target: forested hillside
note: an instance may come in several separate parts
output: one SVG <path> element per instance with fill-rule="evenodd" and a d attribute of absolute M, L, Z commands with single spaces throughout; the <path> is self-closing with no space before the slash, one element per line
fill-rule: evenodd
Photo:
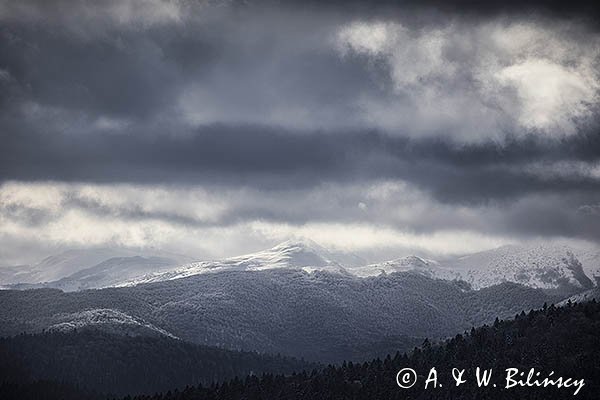
<path fill-rule="evenodd" d="M 85 332 L 49 333 L 34 335 L 23 334 L 12 338 L 0 338 L 0 382 L 22 383 L 40 380 L 63 382 L 88 390 L 107 394 L 150 393 L 197 383 L 208 384 L 250 374 L 259 374 L 264 372 L 287 373 L 317 366 L 302 361 L 276 356 L 261 355 L 254 353 L 232 351 L 192 344 L 165 337 L 124 336 L 89 330 Z"/>
<path fill-rule="evenodd" d="M 563 307 L 550 306 L 540 310 L 520 313 L 513 320 L 501 321 L 475 329 L 438 344 L 425 341 L 421 347 L 408 354 L 398 354 L 362 363 L 345 362 L 341 365 L 303 371 L 292 374 L 253 374 L 243 378 L 235 378 L 222 384 L 200 385 L 191 381 L 184 385 L 178 385 L 173 381 L 172 389 L 159 394 L 147 389 L 148 395 L 132 396 L 136 400 L 226 400 L 281 399 L 353 399 L 542 399 L 547 400 L 573 398 L 584 399 L 596 399 L 600 386 L 600 335 L 600 304 L 593 301 L 588 303 L 568 304 Z M 44 399 L 48 400 L 103 399 L 107 397 L 69 385 L 46 381 L 40 381 L 33 383 L 0 383 L 0 398 L 7 400 L 23 400 Z M 542 378 L 554 370 L 556 376 L 584 379 L 584 384 L 576 397 L 572 397 L 575 388 L 531 387 L 504 389 L 503 381 L 505 368 L 518 368 L 526 373 L 531 367 L 543 373 Z M 160 354 L 147 360 L 151 364 L 140 368 L 148 373 L 147 382 L 164 379 L 173 361 L 159 361 L 161 357 L 174 354 Z M 419 373 L 419 381 L 412 389 L 400 389 L 396 382 L 396 373 L 407 366 Z M 474 370 L 477 366 L 494 371 L 491 383 L 498 383 L 497 387 L 478 388 L 473 380 Z M 2 375 L 5 379 L 19 375 L 15 359 L 3 358 Z M 425 376 L 433 366 L 438 372 L 438 381 L 443 387 L 424 389 Z M 465 369 L 466 383 L 456 387 L 451 376 L 452 368 Z M 61 341 L 68 336 L 52 335 L 37 340 Z M 23 336 L 12 340 L 32 342 L 31 337 Z M 79 365 L 84 369 L 94 370 L 95 366 Z M 3 351 L 10 342 L 4 340 Z M 130 353 L 124 353 L 122 357 L 131 357 Z M 113 388 L 106 386 L 104 392 Z"/>
<path fill-rule="evenodd" d="M 236 379 L 225 384 L 208 387 L 190 387 L 156 396 L 138 396 L 135 400 L 198 400 L 319 399 L 494 399 L 562 399 L 573 398 L 574 388 L 538 387 L 504 388 L 504 369 L 509 368 L 518 368 L 526 373 L 532 368 L 542 372 L 542 378 L 554 371 L 554 377 L 558 376 L 585 379 L 585 384 L 575 398 L 582 399 L 597 399 L 600 388 L 600 304 L 592 302 L 558 307 L 551 306 L 538 311 L 524 312 L 509 321 L 497 321 L 492 325 L 478 328 L 438 345 L 433 345 L 427 341 L 418 349 L 407 355 L 398 353 L 393 356 L 362 363 L 345 363 L 340 366 L 329 366 L 322 371 L 305 372 L 289 376 L 276 375 L 250 376 L 243 380 Z M 419 382 L 410 389 L 401 389 L 396 382 L 396 374 L 404 367 L 411 367 L 419 373 Z M 492 382 L 498 382 L 497 387 L 478 388 L 474 381 L 474 370 L 476 366 L 494 371 Z M 424 382 L 431 367 L 437 367 L 439 381 L 444 387 L 424 389 Z M 451 376 L 452 368 L 466 369 L 464 376 L 470 378 L 468 382 L 456 387 Z"/>
<path fill-rule="evenodd" d="M 401 349 L 408 350 L 425 338 L 446 338 L 471 327 L 492 322 L 496 316 L 505 319 L 524 309 L 539 308 L 545 303 L 559 302 L 562 298 L 543 291 L 512 283 L 506 283 L 479 290 L 471 290 L 464 283 L 432 279 L 408 272 L 364 278 L 344 274 L 284 269 L 280 270 L 244 272 L 223 272 L 137 286 L 67 293 L 48 289 L 17 291 L 0 291 L 0 335 L 10 336 L 25 332 L 31 333 L 58 326 L 80 325 L 87 320 L 116 332 L 120 325 L 126 332 L 159 329 L 187 341 L 205 345 L 286 355 L 322 362 L 336 362 L 368 359 Z"/>

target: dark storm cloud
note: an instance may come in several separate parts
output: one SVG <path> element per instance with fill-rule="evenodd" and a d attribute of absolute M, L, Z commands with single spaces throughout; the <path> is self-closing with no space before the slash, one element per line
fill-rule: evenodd
<path fill-rule="evenodd" d="M 135 124 L 153 124 L 157 118 L 163 123 L 161 129 L 176 132 L 182 120 L 195 124 L 250 124 L 331 130 L 350 127 L 390 129 L 400 124 L 407 135 L 422 131 L 458 136 L 472 135 L 473 126 L 492 130 L 487 121 L 504 125 L 514 123 L 517 104 L 492 116 L 477 112 L 462 119 L 443 119 L 444 115 L 481 108 L 482 102 L 475 79 L 481 71 L 475 60 L 486 58 L 485 47 L 494 45 L 495 32 L 484 32 L 488 37 L 482 39 L 474 24 L 455 15 L 442 13 L 447 19 L 412 18 L 419 12 L 407 10 L 398 2 L 394 14 L 377 13 L 370 19 L 357 12 L 316 6 L 286 8 L 286 3 L 252 2 L 241 5 L 206 6 L 204 2 L 130 1 L 121 2 L 57 2 L 51 7 L 45 2 L 3 3 L 3 26 L 0 30 L 0 114 L 17 113 L 24 120 L 41 117 L 39 129 L 51 129 L 53 124 L 82 133 L 92 130 L 89 125 L 102 118 Z M 412 41 L 411 46 L 426 48 L 422 54 L 414 50 L 406 54 L 370 54 L 351 36 L 348 43 L 339 40 L 340 29 L 362 18 L 366 21 L 398 22 L 415 28 L 406 38 L 388 38 L 393 46 L 403 47 L 402 39 Z M 552 40 L 569 39 L 556 47 L 573 46 L 573 56 L 552 61 L 562 67 L 578 62 L 590 38 L 585 29 L 561 29 L 540 34 L 553 34 Z M 443 88 L 436 96 L 443 100 L 413 123 L 399 121 L 408 120 L 428 105 L 418 101 L 431 86 Z M 451 29 L 443 35 L 457 37 L 443 44 L 439 56 L 431 57 L 438 50 L 427 47 L 439 40 L 436 30 Z M 496 107 L 497 93 L 486 93 L 484 109 Z M 503 62 L 522 59 L 524 54 L 499 54 Z M 465 102 L 465 106 L 456 110 L 447 109 L 440 113 L 436 108 Z M 532 18 L 541 22 L 540 30 L 553 25 L 544 19 Z M 500 40 L 508 42 L 520 39 L 517 33 Z M 396 25 L 387 27 L 392 37 L 400 27 Z M 402 68 L 407 69 L 408 80 L 403 80 Z M 424 76 L 420 75 L 419 66 L 425 66 Z M 514 96 L 509 99 L 516 104 L 520 100 Z M 514 20 L 528 22 L 527 18 L 519 17 Z M 426 64 L 436 64 L 429 72 Z M 529 52 L 539 56 L 535 48 Z"/>
<path fill-rule="evenodd" d="M 200 39 L 188 37 L 180 38 L 177 34 L 162 30 L 156 36 L 124 31 L 113 37 L 103 37 L 93 40 L 84 40 L 59 28 L 55 30 L 9 25 L 0 30 L 0 67 L 11 73 L 11 81 L 5 83 L 11 90 L 4 93 L 11 96 L 13 101 L 32 100 L 40 104 L 101 114 L 139 118 L 146 117 L 157 110 L 167 107 L 172 102 L 187 74 L 192 70 L 199 77 L 217 53 L 216 48 Z"/>
<path fill-rule="evenodd" d="M 38 181 L 43 180 L 144 183 L 168 183 L 258 186 L 267 189 L 309 187 L 325 182 L 347 182 L 385 178 L 405 180 L 431 193 L 441 202 L 473 203 L 516 198 L 530 193 L 578 192 L 591 194 L 600 193 L 600 179 L 577 170 L 569 174 L 537 174 L 526 169 L 531 163 L 600 162 L 600 136 L 595 131 L 566 139 L 547 140 L 531 137 L 511 140 L 507 143 L 458 144 L 438 139 L 405 139 L 376 133 L 342 132 L 334 134 L 285 132 L 266 127 L 247 126 L 235 128 L 217 125 L 178 135 L 161 135 L 130 132 L 108 135 L 31 134 L 26 132 L 4 135 L 1 158 L 2 180 Z"/>
<path fill-rule="evenodd" d="M 586 0 L 563 1 L 557 0 L 527 0 L 523 1 L 513 0 L 485 1 L 459 0 L 441 1 L 443 0 L 426 0 L 421 2 L 415 1 L 409 2 L 416 6 L 425 5 L 447 11 L 452 11 L 461 13 L 468 12 L 485 15 L 491 15 L 501 12 L 508 12 L 521 14 L 525 13 L 538 12 L 546 13 L 563 18 L 578 17 L 593 22 L 598 22 L 593 20 L 600 15 L 600 7 L 597 2 Z"/>
<path fill-rule="evenodd" d="M 300 2 L 296 0 L 284 0 L 268 1 L 253 3 L 282 4 L 301 4 L 316 7 L 328 7 L 337 8 L 341 6 L 352 9 L 352 7 L 361 12 L 373 12 L 383 9 L 389 11 L 425 9 L 429 11 L 436 10 L 447 13 L 470 14 L 474 16 L 487 17 L 503 13 L 511 13 L 521 15 L 525 13 L 545 13 L 556 17 L 567 18 L 577 17 L 592 23 L 598 23 L 594 20 L 600 15 L 600 7 L 597 2 L 586 0 L 563 1 L 559 0 L 497 0 L 485 1 L 463 0 L 379 0 L 375 1 L 363 0 L 351 0 L 347 1 L 333 0 L 310 0 Z"/>
<path fill-rule="evenodd" d="M 369 222 L 429 233 L 444 228 L 519 235 L 558 235 L 600 239 L 600 224 L 594 211 L 600 203 L 600 123 L 593 111 L 597 79 L 596 26 L 599 6 L 590 2 L 498 2 L 442 1 L 322 2 L 247 2 L 213 7 L 202 2 L 145 2 L 142 10 L 137 2 L 38 2 L 10 3 L 0 1 L 0 181 L 122 183 L 216 188 L 251 188 L 266 196 L 229 209 L 216 222 L 168 211 L 151 211 L 129 204 L 120 208 L 73 195 L 60 204 L 65 209 L 82 209 L 96 216 L 138 220 L 156 219 L 189 226 L 225 226 L 253 219 L 303 224 L 313 221 Z M 440 204 L 454 208 L 448 215 L 428 211 L 413 220 L 394 217 L 394 198 L 376 207 L 356 208 L 363 198 L 342 188 L 387 180 L 407 182 L 427 195 L 433 210 Z M 32 207 L 10 205 L 4 215 L 35 227 L 57 217 Z M 530 79 L 549 71 L 560 76 L 556 92 L 532 94 Z M 330 184 L 336 186 L 327 196 L 337 197 L 334 206 L 320 208 L 302 197 L 318 187 Z M 476 217 L 457 217 L 460 206 L 474 211 Z M 538 121 L 526 112 L 531 109 L 544 111 Z"/>
<path fill-rule="evenodd" d="M 96 116 L 127 119 L 139 123 L 162 113 L 176 124 L 181 117 L 180 103 L 201 102 L 188 107 L 203 110 L 202 101 L 209 101 L 212 114 L 207 117 L 217 122 L 240 119 L 260 118 L 278 103 L 289 108 L 311 108 L 311 112 L 333 114 L 329 118 L 334 120 L 354 111 L 346 102 L 360 94 L 382 95 L 387 90 L 374 84 L 365 61 L 351 62 L 341 59 L 328 42 L 336 27 L 321 20 L 313 23 L 311 16 L 291 17 L 289 13 L 262 16 L 256 9 L 241 17 L 229 9 L 224 17 L 219 9 L 191 8 L 198 20 L 181 17 L 183 21 L 137 25 L 114 25 L 113 17 L 100 15 L 95 19 L 80 11 L 90 19 L 89 27 L 85 26 L 86 19 L 76 20 L 77 12 L 65 6 L 70 2 L 61 2 L 65 15 L 46 11 L 46 5 L 37 5 L 25 16 L 9 18 L 0 30 L 0 67 L 6 76 L 0 83 L 3 89 L 0 98 L 5 113 L 30 104 L 85 115 L 89 120 Z M 181 99 L 188 91 L 195 95 L 190 99 Z M 39 17 L 31 23 L 32 14 Z M 79 131 L 90 130 L 82 126 Z"/>

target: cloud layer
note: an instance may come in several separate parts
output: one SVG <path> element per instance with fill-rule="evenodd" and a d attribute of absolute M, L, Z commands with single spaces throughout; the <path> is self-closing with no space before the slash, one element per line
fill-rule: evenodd
<path fill-rule="evenodd" d="M 16 251 L 0 255 L 0 263 L 19 262 L 24 249 L 94 245 L 153 246 L 210 256 L 230 255 L 256 249 L 293 234 L 308 236 L 335 247 L 375 253 L 381 248 L 434 253 L 461 253 L 519 240 L 558 238 L 600 241 L 600 137 L 598 130 L 600 31 L 594 18 L 599 8 L 585 3 L 511 2 L 476 4 L 454 1 L 354 3 L 236 2 L 133 0 L 100 2 L 0 2 L 0 238 Z"/>

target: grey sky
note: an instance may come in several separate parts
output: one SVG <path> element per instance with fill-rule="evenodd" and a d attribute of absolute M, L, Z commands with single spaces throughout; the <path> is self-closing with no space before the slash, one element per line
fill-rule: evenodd
<path fill-rule="evenodd" d="M 0 264 L 18 263 L 61 248 L 90 246 L 158 247 L 204 257 L 219 257 L 258 249 L 293 235 L 309 236 L 325 245 L 371 254 L 413 252 L 440 254 L 468 252 L 516 241 L 566 239 L 597 243 L 600 239 L 600 142 L 598 114 L 600 35 L 595 19 L 599 7 L 580 2 L 487 3 L 483 6 L 460 2 L 303 3 L 129 0 L 100 2 L 75 1 L 43 2 L 0 2 L 0 242 Z"/>

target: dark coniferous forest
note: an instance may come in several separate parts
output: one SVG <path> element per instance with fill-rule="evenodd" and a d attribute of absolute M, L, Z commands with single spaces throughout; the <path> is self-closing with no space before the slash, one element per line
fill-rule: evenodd
<path fill-rule="evenodd" d="M 31 380 L 45 380 L 66 383 L 100 393 L 119 395 L 157 392 L 194 383 L 210 384 L 227 380 L 240 376 L 273 372 L 284 373 L 313 368 L 319 365 L 285 357 L 262 355 L 256 353 L 227 350 L 194 344 L 166 337 L 124 336 L 97 330 L 87 330 L 79 332 L 53 332 L 33 335 L 23 334 L 10 338 L 0 339 L 0 370 L 5 380 L 22 383 Z"/>
<path fill-rule="evenodd" d="M 60 366 L 59 358 L 52 365 L 40 355 L 39 346 L 53 344 L 57 348 L 66 340 L 79 342 L 81 360 L 74 359 L 68 362 L 89 362 L 90 353 L 82 352 L 86 341 L 93 345 L 105 341 L 104 346 L 93 349 L 100 363 L 95 366 L 80 365 L 82 374 L 105 370 L 117 374 L 135 374 L 131 368 L 142 368 L 134 381 L 139 383 L 144 371 L 152 373 L 147 382 L 168 377 L 174 373 L 173 366 L 188 362 L 190 376 L 197 375 L 196 381 L 158 393 L 147 389 L 147 395 L 127 396 L 123 399 L 146 400 L 301 399 L 564 399 L 573 397 L 574 388 L 546 388 L 516 387 L 505 389 L 505 368 L 518 368 L 526 373 L 533 367 L 544 378 L 553 370 L 554 375 L 586 380 L 576 398 L 595 399 L 599 390 L 600 374 L 600 304 L 593 302 L 568 304 L 562 307 L 548 306 L 540 310 L 519 313 L 514 319 L 474 328 L 442 343 L 432 343 L 428 340 L 409 354 L 397 354 L 363 363 L 346 362 L 321 368 L 306 368 L 290 374 L 275 374 L 268 372 L 269 366 L 293 366 L 293 360 L 268 358 L 262 366 L 264 373 L 241 376 L 216 384 L 197 383 L 212 368 L 208 359 L 194 365 L 191 354 L 188 361 L 167 359 L 174 356 L 164 344 L 153 339 L 129 338 L 116 339 L 105 335 L 77 334 L 24 335 L 2 341 L 3 360 L 2 369 L 4 383 L 0 388 L 0 399 L 102 399 L 108 397 L 97 385 L 94 392 L 76 382 L 44 381 L 28 382 L 17 377 L 25 359 L 55 369 L 57 378 L 69 368 Z M 237 370 L 212 371 L 222 377 L 256 366 L 259 356 L 245 355 L 230 356 L 230 367 L 238 363 Z M 407 366 L 418 372 L 418 382 L 411 389 L 401 389 L 396 383 L 396 373 Z M 151 355 L 142 351 L 134 359 L 141 363 L 132 366 L 132 354 L 123 353 L 123 358 L 102 352 L 119 351 L 121 342 L 134 349 L 143 349 L 145 345 L 158 352 L 163 351 L 162 355 Z M 493 370 L 491 384 L 486 387 L 477 387 L 474 375 L 477 366 Z M 438 371 L 438 381 L 443 387 L 424 389 L 425 380 L 432 366 Z M 456 387 L 451 375 L 452 368 L 466 369 L 464 375 L 467 382 Z M 16 343 L 20 344 L 18 352 L 11 352 L 9 346 Z M 109 367 L 106 363 L 112 356 L 117 366 Z M 37 349 L 27 355 L 27 349 Z M 296 360 L 296 367 L 303 367 Z"/>

